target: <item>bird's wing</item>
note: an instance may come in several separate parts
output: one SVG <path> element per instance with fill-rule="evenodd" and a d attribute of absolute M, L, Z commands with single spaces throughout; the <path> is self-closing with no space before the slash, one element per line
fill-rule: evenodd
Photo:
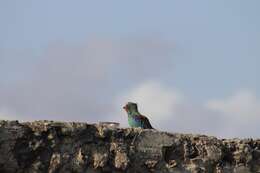
<path fill-rule="evenodd" d="M 150 124 L 149 119 L 145 116 L 141 115 L 137 117 L 141 120 L 142 123 L 143 121 L 143 128 L 146 129 L 153 129 L 152 125 Z"/>

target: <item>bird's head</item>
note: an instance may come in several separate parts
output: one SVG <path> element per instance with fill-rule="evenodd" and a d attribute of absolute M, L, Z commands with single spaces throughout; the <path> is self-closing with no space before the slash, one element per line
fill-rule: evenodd
<path fill-rule="evenodd" d="M 129 114 L 130 112 L 130 114 L 133 113 L 138 112 L 138 110 L 137 103 L 129 102 L 122 108 Z"/>

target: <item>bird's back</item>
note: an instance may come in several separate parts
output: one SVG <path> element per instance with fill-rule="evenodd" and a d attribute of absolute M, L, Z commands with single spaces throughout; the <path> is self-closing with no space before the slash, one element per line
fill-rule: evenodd
<path fill-rule="evenodd" d="M 144 129 L 153 129 L 152 125 L 150 123 L 148 118 L 142 115 L 134 115 L 128 118 L 129 124 L 132 127 L 140 127 Z"/>

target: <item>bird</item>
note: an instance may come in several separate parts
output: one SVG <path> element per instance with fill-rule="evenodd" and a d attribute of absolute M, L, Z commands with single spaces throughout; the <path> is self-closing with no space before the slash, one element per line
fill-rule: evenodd
<path fill-rule="evenodd" d="M 148 118 L 145 116 L 139 113 L 137 103 L 129 102 L 122 108 L 127 112 L 128 118 L 128 122 L 129 126 L 134 128 L 138 127 L 144 129 L 154 129 L 151 124 Z"/>

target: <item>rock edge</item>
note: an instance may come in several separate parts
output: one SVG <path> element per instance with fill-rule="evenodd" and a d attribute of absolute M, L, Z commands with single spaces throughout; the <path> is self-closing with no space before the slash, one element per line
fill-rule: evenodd
<path fill-rule="evenodd" d="M 126 128 L 112 128 L 103 125 L 69 122 L 40 121 L 20 123 L 17 121 L 0 121 L 0 173 L 10 173 L 14 172 L 23 173 L 43 173 L 72 172 L 79 173 L 83 172 L 92 173 L 112 172 L 143 173 L 153 172 L 168 173 L 172 172 L 179 173 L 260 173 L 260 139 L 255 140 L 251 139 L 218 139 L 210 136 L 185 134 L 170 133 L 153 130 L 149 130 Z"/>

